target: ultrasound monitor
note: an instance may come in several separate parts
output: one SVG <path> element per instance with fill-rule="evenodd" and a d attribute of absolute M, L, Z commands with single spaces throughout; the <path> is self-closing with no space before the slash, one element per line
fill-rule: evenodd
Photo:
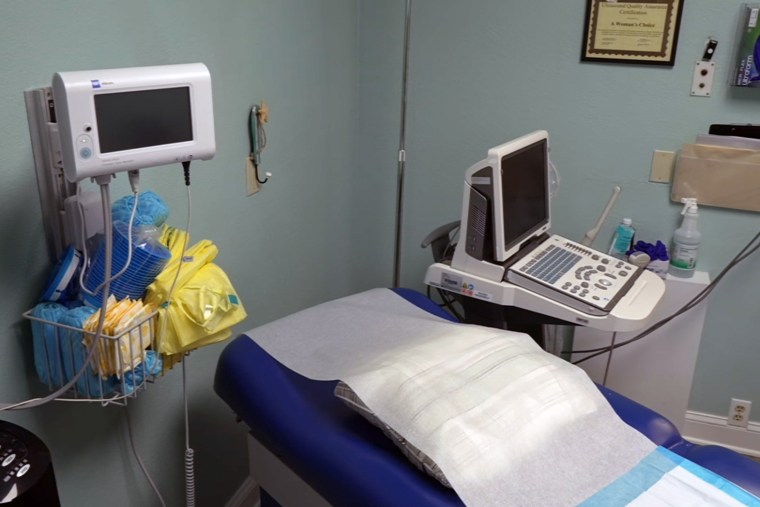
<path fill-rule="evenodd" d="M 494 279 L 499 278 L 503 263 L 515 255 L 526 242 L 545 233 L 550 227 L 549 178 L 549 140 L 547 131 L 537 131 L 489 149 L 487 157 L 470 167 L 465 174 L 460 241 L 455 252 L 452 267 Z"/>
<path fill-rule="evenodd" d="M 497 262 L 506 261 L 516 253 L 525 242 L 547 231 L 550 226 L 548 135 L 546 131 L 538 131 L 491 149 L 488 153 L 488 161 L 491 166 L 497 168 L 493 177 L 495 190 L 493 211 L 494 233 L 494 257 Z"/>
<path fill-rule="evenodd" d="M 549 194 L 549 143 L 547 131 L 537 131 L 490 149 L 486 158 L 466 170 L 460 237 L 449 270 L 441 272 L 439 287 L 488 302 L 500 299 L 505 306 L 525 304 L 525 301 L 509 300 L 505 294 L 518 295 L 507 287 L 518 287 L 527 291 L 518 293 L 523 298 L 528 292 L 586 315 L 603 316 L 610 313 L 634 285 L 644 270 L 624 261 L 597 251 L 556 234 L 546 235 L 551 225 Z"/>

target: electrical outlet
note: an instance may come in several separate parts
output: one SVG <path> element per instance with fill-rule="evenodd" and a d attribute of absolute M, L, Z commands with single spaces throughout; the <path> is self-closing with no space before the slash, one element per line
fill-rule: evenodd
<path fill-rule="evenodd" d="M 691 91 L 691 96 L 709 97 L 711 95 L 715 66 L 714 62 L 697 61 L 695 65 Z"/>
<path fill-rule="evenodd" d="M 748 427 L 751 405 L 751 401 L 736 399 L 732 399 L 729 410 L 727 421 L 728 425 L 746 428 Z"/>

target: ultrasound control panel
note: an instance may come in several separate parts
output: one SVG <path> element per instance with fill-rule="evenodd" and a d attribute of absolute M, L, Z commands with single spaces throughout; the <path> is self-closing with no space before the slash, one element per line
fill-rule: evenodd
<path fill-rule="evenodd" d="M 553 235 L 516 262 L 507 270 L 506 279 L 509 282 L 591 315 L 606 315 L 634 284 L 643 269 L 629 263 L 594 250 L 557 235 Z"/>

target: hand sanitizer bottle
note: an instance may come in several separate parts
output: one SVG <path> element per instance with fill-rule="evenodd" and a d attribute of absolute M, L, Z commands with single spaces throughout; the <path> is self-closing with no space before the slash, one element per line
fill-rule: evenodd
<path fill-rule="evenodd" d="M 622 260 L 627 260 L 627 253 L 632 247 L 635 234 L 635 230 L 632 224 L 632 220 L 629 218 L 624 218 L 617 228 L 608 252 L 609 255 Z"/>
<path fill-rule="evenodd" d="M 693 276 L 695 270 L 697 258 L 697 254 L 701 241 L 701 234 L 698 228 L 698 213 L 697 200 L 694 198 L 684 198 L 680 201 L 685 204 L 682 212 L 683 218 L 681 226 L 674 231 L 672 250 L 670 255 L 669 274 L 677 277 L 688 278 Z"/>

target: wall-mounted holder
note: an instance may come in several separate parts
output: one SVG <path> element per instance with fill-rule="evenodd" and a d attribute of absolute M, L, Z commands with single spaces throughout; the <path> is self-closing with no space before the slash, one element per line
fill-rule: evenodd
<path fill-rule="evenodd" d="M 248 129 L 250 149 L 250 153 L 246 160 L 247 188 L 247 195 L 253 195 L 258 192 L 263 184 L 265 184 L 272 175 L 270 172 L 266 172 L 263 180 L 260 178 L 259 171 L 261 160 L 261 154 L 266 145 L 266 134 L 264 128 L 264 124 L 268 122 L 269 109 L 263 101 L 258 105 L 253 105 L 250 110 L 249 115 Z"/>
<path fill-rule="evenodd" d="M 682 198 L 692 197 L 698 199 L 700 206 L 704 205 L 749 211 L 760 211 L 760 151 L 755 150 L 697 144 L 683 144 L 676 165 L 671 195 L 672 201 L 681 202 Z"/>
<path fill-rule="evenodd" d="M 114 375 L 104 378 L 98 375 L 94 366 L 88 366 L 68 393 L 61 396 L 58 400 L 74 400 L 95 402 L 105 406 L 113 404 L 125 406 L 130 398 L 134 398 L 164 374 L 163 355 L 157 352 L 158 346 L 156 334 L 156 313 L 153 313 L 128 328 L 114 335 L 100 335 L 92 364 L 97 365 L 99 354 L 108 354 L 116 364 L 125 366 L 125 371 L 118 378 Z M 35 316 L 32 309 L 22 315 L 32 321 L 33 343 L 35 350 L 35 367 L 41 379 L 52 392 L 70 381 L 78 370 L 83 367 L 89 349 L 83 343 L 84 337 L 94 338 L 93 333 Z M 139 345 L 150 344 L 149 350 Z"/>
<path fill-rule="evenodd" d="M 74 184 L 66 180 L 64 176 L 61 150 L 52 92 L 51 87 L 28 90 L 24 94 L 31 142 L 45 234 L 51 263 L 55 263 L 64 252 L 71 239 L 65 237 L 64 226 L 65 200 L 76 195 L 76 188 Z"/>

